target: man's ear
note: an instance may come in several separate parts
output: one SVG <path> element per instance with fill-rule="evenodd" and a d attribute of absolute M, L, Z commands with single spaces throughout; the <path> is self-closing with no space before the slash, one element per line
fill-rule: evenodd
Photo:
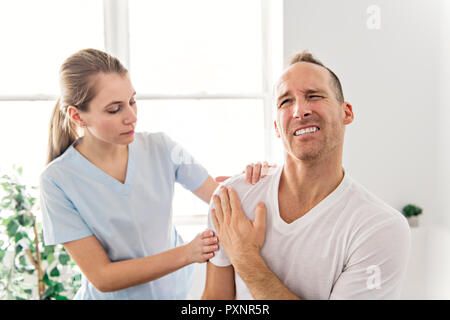
<path fill-rule="evenodd" d="M 353 122 L 354 118 L 354 114 L 352 109 L 352 105 L 350 103 L 346 102 L 344 102 L 343 105 L 345 115 L 344 120 L 344 124 L 347 125 Z"/>
<path fill-rule="evenodd" d="M 281 137 L 277 124 L 276 119 L 274 122 L 275 132 L 277 137 L 280 138 L 281 138 Z"/>

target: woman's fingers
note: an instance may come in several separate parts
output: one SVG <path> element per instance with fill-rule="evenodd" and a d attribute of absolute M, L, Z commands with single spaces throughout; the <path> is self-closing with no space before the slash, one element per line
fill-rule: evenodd
<path fill-rule="evenodd" d="M 208 246 L 204 246 L 203 249 L 202 253 L 210 253 L 218 250 L 219 249 L 218 245 L 212 245 Z"/>
<path fill-rule="evenodd" d="M 252 184 L 256 184 L 260 179 L 261 174 L 261 170 L 262 166 L 260 162 L 259 162 L 254 165 L 252 177 Z"/>
<path fill-rule="evenodd" d="M 246 182 L 250 184 L 252 183 L 253 169 L 254 166 L 253 163 L 248 165 L 247 166 L 245 171 L 246 175 Z"/>
<path fill-rule="evenodd" d="M 204 239 L 214 236 L 214 232 L 211 230 L 206 230 L 202 232 L 201 235 L 201 239 Z"/>
<path fill-rule="evenodd" d="M 217 237 L 213 236 L 214 237 L 209 237 L 202 239 L 202 244 L 206 246 L 209 245 L 213 245 L 217 243 Z"/>

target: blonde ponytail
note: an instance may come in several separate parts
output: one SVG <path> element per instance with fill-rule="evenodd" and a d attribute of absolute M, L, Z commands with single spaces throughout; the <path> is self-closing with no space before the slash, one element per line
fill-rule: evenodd
<path fill-rule="evenodd" d="M 79 138 L 76 127 L 73 122 L 69 121 L 65 111 L 61 106 L 60 102 L 61 98 L 58 98 L 50 119 L 49 134 L 48 149 L 47 164 L 49 163 L 58 157 L 75 141 Z"/>
<path fill-rule="evenodd" d="M 68 106 L 73 106 L 86 113 L 90 102 L 95 96 L 95 76 L 101 73 L 116 73 L 124 76 L 128 71 L 123 66 L 118 59 L 104 52 L 94 49 L 85 49 L 77 52 L 68 58 L 62 65 L 60 71 L 60 76 L 61 96 L 57 101 L 50 119 L 49 131 L 48 148 L 47 165 L 49 163 L 64 153 L 70 145 L 80 137 L 77 125 L 68 118 L 67 111 Z"/>

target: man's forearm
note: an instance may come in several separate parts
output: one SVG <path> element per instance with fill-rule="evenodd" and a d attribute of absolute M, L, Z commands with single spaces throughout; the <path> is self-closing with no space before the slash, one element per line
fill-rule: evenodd
<path fill-rule="evenodd" d="M 248 287 L 254 299 L 259 300 L 296 300 L 300 299 L 281 282 L 278 278 L 268 267 L 262 257 L 259 255 L 248 256 L 240 262 L 235 262 L 233 265 L 236 271 Z"/>

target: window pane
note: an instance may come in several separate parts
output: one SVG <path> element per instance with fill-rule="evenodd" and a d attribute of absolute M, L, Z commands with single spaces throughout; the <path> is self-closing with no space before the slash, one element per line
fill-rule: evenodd
<path fill-rule="evenodd" d="M 237 93 L 260 92 L 262 88 L 262 71 L 261 17 L 260 0 L 230 0 L 226 1 L 210 0 L 172 0 L 160 1 L 134 0 L 129 2 L 130 32 L 130 70 L 138 92 L 147 93 Z"/>
<path fill-rule="evenodd" d="M 31 186 L 38 186 L 40 173 L 44 170 L 45 166 L 47 148 L 49 124 L 51 113 L 56 102 L 50 101 L 41 101 L 37 102 L 0 102 L 0 119 L 2 119 L 2 124 L 0 127 L 0 146 L 1 150 L 0 165 L 0 175 L 7 173 L 11 173 L 13 164 L 14 165 L 23 167 L 23 182 Z"/>
<path fill-rule="evenodd" d="M 264 160 L 264 128 L 263 105 L 262 100 L 158 100 L 144 101 L 137 101 L 138 111 L 137 131 L 164 132 L 186 149 L 199 162 L 206 168 L 212 177 L 223 175 L 234 175 L 243 171 L 248 163 Z M 175 185 L 174 215 L 199 215 L 207 213 L 208 206 L 178 184 Z"/>
<path fill-rule="evenodd" d="M 59 67 L 67 57 L 78 50 L 90 47 L 104 50 L 103 2 L 99 0 L 8 0 L 0 2 L 0 40 L 2 44 L 0 64 L 1 75 L 0 80 L 0 94 L 34 94 L 38 93 L 57 94 L 59 89 L 58 77 Z"/>

